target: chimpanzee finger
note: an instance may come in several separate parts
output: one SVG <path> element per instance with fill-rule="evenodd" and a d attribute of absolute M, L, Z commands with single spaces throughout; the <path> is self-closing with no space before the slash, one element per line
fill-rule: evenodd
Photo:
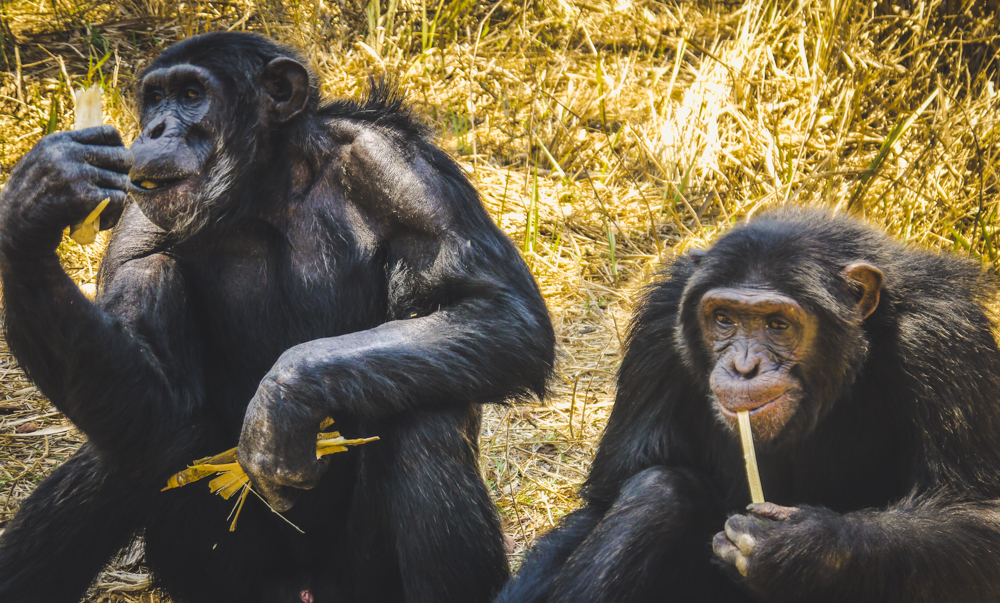
<path fill-rule="evenodd" d="M 114 126 L 108 125 L 102 125 L 102 126 L 69 131 L 65 132 L 71 139 L 82 144 L 108 146 L 125 146 L 120 134 Z"/>
<path fill-rule="evenodd" d="M 109 199 L 108 205 L 101 211 L 99 225 L 99 230 L 105 230 L 115 226 L 124 210 L 127 200 L 127 194 L 123 191 L 111 189 L 100 189 L 105 198 Z"/>
<path fill-rule="evenodd" d="M 769 502 L 763 503 L 752 503 L 747 506 L 747 510 L 754 515 L 777 521 L 785 521 L 789 519 L 796 513 L 801 510 L 796 507 L 788 507 L 782 506 Z"/>
<path fill-rule="evenodd" d="M 725 534 L 732 543 L 737 546 L 744 555 L 749 556 L 752 554 L 757 543 L 756 532 L 756 523 L 753 519 L 740 515 L 734 515 L 728 519 L 725 525 Z"/>
<path fill-rule="evenodd" d="M 280 485 L 264 481 L 254 484 L 254 485 L 270 507 L 277 512 L 284 512 L 290 510 L 303 491 L 292 487 Z"/>
<path fill-rule="evenodd" d="M 298 489 L 306 490 L 314 488 L 320 481 L 325 473 L 330 461 L 329 457 L 316 459 L 313 451 L 307 461 L 293 463 L 287 462 L 276 467 L 269 476 L 275 483 Z"/>
<path fill-rule="evenodd" d="M 109 203 L 107 207 L 100 213 L 99 230 L 107 230 L 112 228 L 117 225 L 127 205 L 127 201 L 122 203 Z"/>
<path fill-rule="evenodd" d="M 119 190 L 124 192 L 130 190 L 131 184 L 127 174 L 114 171 L 93 166 L 87 166 L 84 173 L 87 180 L 101 188 Z"/>
<path fill-rule="evenodd" d="M 719 532 L 713 539 L 713 550 L 716 556 L 723 561 L 736 567 L 741 574 L 746 576 L 749 559 L 741 551 L 737 546 L 732 543 L 724 532 Z"/>
<path fill-rule="evenodd" d="M 124 174 L 128 174 L 132 164 L 132 155 L 129 149 L 124 147 L 90 145 L 85 147 L 84 158 L 85 162 L 96 167 Z"/>

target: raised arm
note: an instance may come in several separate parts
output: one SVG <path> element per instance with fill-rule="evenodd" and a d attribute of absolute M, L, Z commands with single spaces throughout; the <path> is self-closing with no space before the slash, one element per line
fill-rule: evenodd
<path fill-rule="evenodd" d="M 61 267 L 55 251 L 65 226 L 83 218 L 104 198 L 111 199 L 103 225 L 110 226 L 120 213 L 126 195 L 129 155 L 113 127 L 55 134 L 44 139 L 17 165 L 0 198 L 0 272 L 4 301 L 4 321 L 9 348 L 38 388 L 85 433 L 102 453 L 116 455 L 156 449 L 159 435 L 169 432 L 195 405 L 190 385 L 193 367 L 178 362 L 178 338 L 184 337 L 184 305 L 176 269 L 160 255 L 124 262 L 113 279 L 103 284 L 97 304 L 88 300 Z M 156 307 L 156 314 L 144 314 L 141 309 Z M 148 461 L 124 458 L 127 463 Z"/>

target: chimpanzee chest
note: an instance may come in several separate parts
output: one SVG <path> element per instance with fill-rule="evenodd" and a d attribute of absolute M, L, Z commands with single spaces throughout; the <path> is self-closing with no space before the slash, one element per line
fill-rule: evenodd
<path fill-rule="evenodd" d="M 317 217 L 314 223 L 280 234 L 263 227 L 240 238 L 238 243 L 214 248 L 193 279 L 193 302 L 204 343 L 209 380 L 218 380 L 219 388 L 243 397 L 252 394 L 260 380 L 284 351 L 298 344 L 372 328 L 386 321 L 387 312 L 387 279 L 383 255 L 374 243 L 361 239 L 349 225 Z"/>

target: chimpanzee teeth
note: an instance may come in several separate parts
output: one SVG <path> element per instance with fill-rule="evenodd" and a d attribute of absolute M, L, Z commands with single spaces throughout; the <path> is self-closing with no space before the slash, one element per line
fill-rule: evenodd
<path fill-rule="evenodd" d="M 148 180 L 147 180 L 140 183 L 140 187 L 145 188 L 143 189 L 150 190 L 160 188 L 158 184 Z"/>

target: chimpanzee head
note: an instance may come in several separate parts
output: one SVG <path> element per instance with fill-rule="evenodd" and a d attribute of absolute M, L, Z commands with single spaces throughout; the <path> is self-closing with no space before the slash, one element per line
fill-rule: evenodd
<path fill-rule="evenodd" d="M 781 222 L 763 216 L 726 234 L 708 250 L 691 254 L 697 267 L 682 295 L 679 333 L 685 359 L 711 392 L 715 414 L 733 431 L 737 429 L 737 411 L 749 411 L 755 439 L 766 445 L 796 440 L 811 431 L 853 382 L 868 354 L 868 341 L 861 325 L 878 309 L 883 279 L 877 258 L 862 257 L 862 250 L 879 247 L 859 245 L 858 237 L 880 236 L 846 218 L 817 220 L 813 211 L 781 211 Z"/>
<path fill-rule="evenodd" d="M 146 217 L 164 230 L 187 237 L 210 223 L 224 223 L 252 209 L 252 201 L 273 170 L 269 168 L 286 160 L 279 148 L 283 130 L 289 128 L 300 114 L 313 112 L 318 105 L 319 93 L 297 52 L 254 34 L 217 33 L 194 37 L 165 50 L 138 78 L 137 102 L 142 132 L 132 145 L 131 194 Z"/>

